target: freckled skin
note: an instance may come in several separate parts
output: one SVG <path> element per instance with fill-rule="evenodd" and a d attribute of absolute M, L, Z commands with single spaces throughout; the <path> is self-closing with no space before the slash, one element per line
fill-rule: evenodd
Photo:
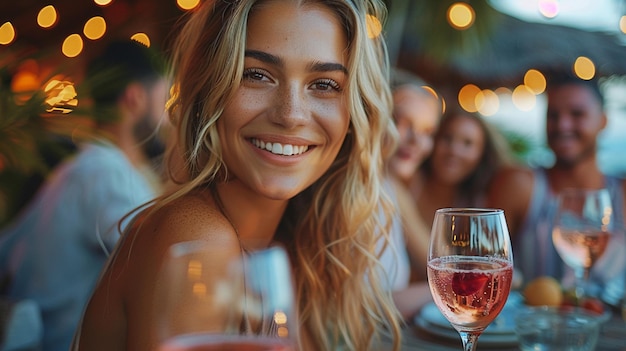
<path fill-rule="evenodd" d="M 344 90 L 347 83 L 347 42 L 343 27 L 333 12 L 318 3 L 298 7 L 288 0 L 271 0 L 258 7 L 249 19 L 243 80 L 217 123 L 217 129 L 222 143 L 223 157 L 231 178 L 214 186 L 224 206 L 221 210 L 209 189 L 202 187 L 168 204 L 154 212 L 149 208 L 141 214 L 135 226 L 125 236 L 114 253 L 114 258 L 105 270 L 86 311 L 80 334 L 79 350 L 154 350 L 158 348 L 157 323 L 161 304 L 156 295 L 160 287 L 159 271 L 164 263 L 164 253 L 172 244 L 183 241 L 198 240 L 210 243 L 215 250 L 207 253 L 209 268 L 222 269 L 228 257 L 241 255 L 241 246 L 251 250 L 266 247 L 272 239 L 289 200 L 316 181 L 328 168 L 337 156 L 348 130 L 349 116 Z M 281 156 L 259 149 L 252 143 L 252 139 L 289 144 L 309 146 L 309 151 L 299 156 Z"/>

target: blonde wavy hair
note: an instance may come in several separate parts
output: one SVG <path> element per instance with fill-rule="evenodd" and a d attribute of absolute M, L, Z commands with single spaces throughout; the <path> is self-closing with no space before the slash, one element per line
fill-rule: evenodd
<path fill-rule="evenodd" d="M 319 180 L 291 200 L 276 234 L 276 240 L 281 241 L 290 253 L 295 277 L 299 316 L 317 351 L 339 349 L 364 350 L 371 348 L 376 337 L 386 334 L 394 339 L 394 349 L 399 349 L 401 321 L 389 292 L 382 289 L 377 275 L 379 263 L 376 243 L 380 239 L 388 240 L 391 204 L 382 186 L 383 161 L 395 148 L 396 132 L 391 117 L 391 96 L 389 88 L 389 65 L 382 35 L 368 37 L 368 25 L 385 23 L 386 10 L 381 0 L 298 0 L 300 4 L 319 3 L 334 11 L 343 25 L 349 42 L 349 82 L 346 90 L 350 114 L 350 128 L 336 160 Z M 221 157 L 222 151 L 216 125 L 228 100 L 238 87 L 242 79 L 248 17 L 263 0 L 206 0 L 201 8 L 189 15 L 174 46 L 172 58 L 174 93 L 167 107 L 177 128 L 178 150 L 183 155 L 186 173 L 177 190 L 159 201 L 158 207 L 201 187 L 208 187 L 227 178 L 227 168 Z"/>

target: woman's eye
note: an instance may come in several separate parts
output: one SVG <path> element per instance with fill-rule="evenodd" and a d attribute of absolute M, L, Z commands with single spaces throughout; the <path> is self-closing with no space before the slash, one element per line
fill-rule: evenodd
<path fill-rule="evenodd" d="M 249 80 L 255 80 L 260 81 L 266 79 L 267 79 L 267 75 L 262 70 L 254 69 L 247 69 L 249 70 L 245 70 L 243 74 L 243 78 Z"/>
<path fill-rule="evenodd" d="M 315 81 L 317 82 L 313 83 L 313 87 L 318 90 L 327 91 L 332 90 L 341 91 L 341 89 L 338 83 L 330 79 L 322 79 L 324 80 Z"/>

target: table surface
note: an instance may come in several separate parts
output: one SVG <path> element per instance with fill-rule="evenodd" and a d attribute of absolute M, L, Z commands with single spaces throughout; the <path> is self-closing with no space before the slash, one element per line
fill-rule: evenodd
<path fill-rule="evenodd" d="M 402 350 L 411 351 L 462 351 L 460 337 L 457 341 L 432 334 L 418 326 L 414 325 L 407 325 L 403 337 Z M 599 341 L 596 347 L 596 351 L 626 351 L 626 323 L 619 315 L 614 314 L 611 319 L 602 325 Z M 506 347 L 491 345 L 481 346 L 479 337 L 477 350 L 484 350 L 513 351 L 520 351 L 517 345 Z"/>

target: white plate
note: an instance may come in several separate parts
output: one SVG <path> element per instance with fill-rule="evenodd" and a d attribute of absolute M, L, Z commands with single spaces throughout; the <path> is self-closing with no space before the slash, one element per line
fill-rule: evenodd
<path fill-rule="evenodd" d="M 518 344 L 518 342 L 516 334 L 504 333 L 483 333 L 479 338 L 478 343 L 481 347 L 494 348 L 499 348 L 512 347 Z M 420 318 L 416 318 L 415 321 L 416 326 L 428 333 L 450 340 L 457 340 L 461 343 L 460 335 L 456 330 L 451 327 L 443 327 L 431 324 Z"/>
<path fill-rule="evenodd" d="M 501 312 L 496 318 L 485 330 L 482 335 L 501 334 L 513 335 L 515 338 L 515 325 L 514 318 L 517 312 L 521 308 L 523 308 L 523 301 L 521 295 L 516 292 L 511 292 L 507 301 Z M 427 322 L 429 326 L 438 327 L 442 329 L 447 329 L 457 333 L 432 301 L 422 308 L 415 318 L 415 323 L 419 325 L 418 320 Z"/>

